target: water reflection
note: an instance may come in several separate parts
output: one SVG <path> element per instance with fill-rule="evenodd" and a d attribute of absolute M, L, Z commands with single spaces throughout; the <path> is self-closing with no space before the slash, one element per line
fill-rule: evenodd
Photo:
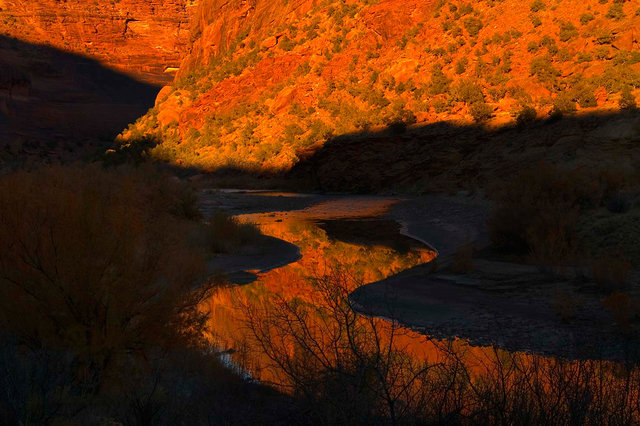
<path fill-rule="evenodd" d="M 219 348 L 233 349 L 232 359 L 258 379 L 306 399 L 324 416 L 319 423 L 348 423 L 356 421 L 351 416 L 358 412 L 358 421 L 401 423 L 409 417 L 438 422 L 521 423 L 539 424 L 632 423 L 638 420 L 640 379 L 637 369 L 602 361 L 572 361 L 503 351 L 487 347 L 471 347 L 461 340 L 435 340 L 402 327 L 393 321 L 357 315 L 348 296 L 355 287 L 379 280 L 432 259 L 436 254 L 420 243 L 400 235 L 397 223 L 379 218 L 395 200 L 363 199 L 326 202 L 300 211 L 245 215 L 240 218 L 258 223 L 263 233 L 291 242 L 299 247 L 303 257 L 297 262 L 261 275 L 249 286 L 221 288 L 203 307 L 211 312 L 210 337 Z"/>
<path fill-rule="evenodd" d="M 221 348 L 235 348 L 237 361 L 248 366 L 254 375 L 263 370 L 263 363 L 259 352 L 253 351 L 250 361 L 247 347 L 248 335 L 244 325 L 244 314 L 238 307 L 239 299 L 257 305 L 266 303 L 276 295 L 290 301 L 295 299 L 313 304 L 315 295 L 311 280 L 338 268 L 345 268 L 352 277 L 355 286 L 377 281 L 419 264 L 429 262 L 435 256 L 434 252 L 415 240 L 399 234 L 399 227 L 395 222 L 378 218 L 394 203 L 393 199 L 362 198 L 358 200 L 336 200 L 316 205 L 304 210 L 263 214 L 253 214 L 238 216 L 242 220 L 249 220 L 257 224 L 263 233 L 285 240 L 298 246 L 302 255 L 300 261 L 259 275 L 258 280 L 248 286 L 223 288 L 210 299 L 207 308 L 211 313 L 210 327 L 212 338 Z M 417 340 L 424 341 L 423 337 L 415 334 Z"/>

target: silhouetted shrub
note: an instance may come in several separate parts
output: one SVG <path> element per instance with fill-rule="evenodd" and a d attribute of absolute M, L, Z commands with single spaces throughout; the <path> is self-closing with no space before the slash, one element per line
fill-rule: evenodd
<path fill-rule="evenodd" d="M 516 120 L 516 124 L 519 126 L 523 126 L 527 124 L 535 121 L 537 117 L 537 113 L 536 109 L 531 106 L 525 105 L 518 113 Z"/>
<path fill-rule="evenodd" d="M 232 253 L 237 251 L 242 247 L 256 242 L 261 234 L 258 228 L 253 223 L 243 223 L 225 213 L 220 211 L 215 211 L 207 222 L 207 233 L 210 250 L 215 253 Z"/>
<path fill-rule="evenodd" d="M 533 259 L 542 263 L 558 264 L 571 260 L 576 253 L 577 245 L 575 228 L 582 206 L 590 202 L 592 198 L 598 196 L 596 191 L 592 189 L 588 179 L 578 171 L 561 171 L 546 165 L 522 171 L 507 182 L 503 182 L 502 188 L 496 189 L 494 213 L 489 222 L 490 237 L 496 246 L 510 249 L 523 254 L 530 254 Z"/>
<path fill-rule="evenodd" d="M 636 109 L 637 106 L 635 96 L 633 95 L 629 86 L 625 86 L 621 93 L 621 97 L 619 101 L 619 107 L 622 109 Z"/>

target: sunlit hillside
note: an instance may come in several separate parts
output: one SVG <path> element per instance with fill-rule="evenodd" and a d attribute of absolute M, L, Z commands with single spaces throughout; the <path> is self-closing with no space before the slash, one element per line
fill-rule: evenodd
<path fill-rule="evenodd" d="M 235 6 L 217 1 L 203 1 L 192 26 L 192 46 L 174 84 L 161 91 L 155 107 L 122 134 L 120 142 L 126 146 L 147 137 L 159 144 L 150 152 L 154 158 L 211 171 L 226 166 L 255 171 L 286 170 L 331 137 L 351 132 L 386 129 L 402 133 L 407 126 L 444 121 L 460 124 L 482 123 L 490 127 L 516 122 L 523 125 L 539 118 L 634 108 L 640 85 L 640 47 L 635 28 L 640 27 L 640 4 L 615 0 L 456 1 L 371 0 L 310 2 L 298 0 L 278 8 L 260 0 L 249 6 Z"/>

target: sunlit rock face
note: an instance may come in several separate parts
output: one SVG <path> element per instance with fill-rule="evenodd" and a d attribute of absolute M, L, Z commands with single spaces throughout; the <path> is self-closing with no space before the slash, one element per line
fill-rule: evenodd
<path fill-rule="evenodd" d="M 109 1 L 75 0 L 62 1 L 54 0 L 0 0 L 0 33 L 29 43 L 49 45 L 68 52 L 84 55 L 96 59 L 103 64 L 124 72 L 152 84 L 161 85 L 171 81 L 189 42 L 190 16 L 196 9 L 197 0 L 119 0 Z"/>
<path fill-rule="evenodd" d="M 567 1 L 532 9 L 530 2 L 511 0 L 488 2 L 393 0 L 334 0 L 246 1 L 202 0 L 192 14 L 190 44 L 173 84 L 159 94 L 155 107 L 121 135 L 125 146 L 149 136 L 161 142 L 151 154 L 151 158 L 208 171 L 233 169 L 263 173 L 284 173 L 305 161 L 336 136 L 358 133 L 365 137 L 392 129 L 391 136 L 385 135 L 387 146 L 407 145 L 407 140 L 424 147 L 424 138 L 412 136 L 408 130 L 445 122 L 456 128 L 482 123 L 491 128 L 544 118 L 555 112 L 589 114 L 620 111 L 631 97 L 640 97 L 639 39 L 634 34 L 640 23 L 634 2 Z M 432 160 L 426 155 L 408 155 L 393 168 L 415 181 L 415 169 Z M 441 137 L 451 139 L 456 130 L 446 130 Z M 359 154 L 371 154 L 366 142 Z M 335 162 L 352 169 L 350 160 Z M 351 190 L 358 183 L 346 185 Z"/>
<path fill-rule="evenodd" d="M 161 87 L 172 82 L 190 42 L 190 18 L 197 8 L 196 0 L 0 0 L 0 142 L 0 168 L 29 163 L 72 161 L 93 156 L 107 148 L 121 129 L 148 110 Z"/>
<path fill-rule="evenodd" d="M 240 34 L 244 33 L 249 34 L 256 38 L 268 37 L 268 33 L 284 24 L 292 22 L 308 13 L 318 1 L 312 0 L 294 0 L 286 2 L 280 2 L 265 0 L 245 0 L 239 1 L 217 0 L 200 0 L 198 7 L 192 18 L 191 48 L 183 63 L 178 77 L 187 75 L 195 69 L 208 64 L 212 58 L 227 49 Z M 275 45 L 284 32 L 280 31 L 278 35 L 269 34 Z"/>

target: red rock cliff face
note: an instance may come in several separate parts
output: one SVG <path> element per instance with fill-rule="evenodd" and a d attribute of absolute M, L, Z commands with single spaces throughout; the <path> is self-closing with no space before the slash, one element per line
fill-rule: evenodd
<path fill-rule="evenodd" d="M 283 172 L 309 157 L 333 137 L 358 132 L 402 132 L 442 121 L 453 127 L 482 125 L 493 128 L 549 117 L 633 108 L 640 93 L 640 12 L 637 2 L 602 2 L 595 0 L 469 2 L 465 0 L 288 0 L 202 0 L 191 22 L 191 44 L 173 85 L 162 90 L 153 109 L 120 137 L 124 144 L 132 143 L 142 135 L 152 136 L 161 143 L 151 152 L 152 158 L 212 171 L 230 168 L 256 172 Z"/>
<path fill-rule="evenodd" d="M 286 23 L 291 22 L 305 15 L 319 1 L 315 0 L 294 0 L 283 2 L 268 0 L 200 0 L 199 5 L 191 21 L 191 37 L 192 43 L 188 54 L 183 61 L 178 77 L 187 75 L 195 69 L 209 63 L 211 59 L 229 47 L 240 34 L 251 34 L 254 39 L 262 38 L 271 33 L 276 33 L 275 29 Z"/>
<path fill-rule="evenodd" d="M 127 0 L 105 1 L 83 0 L 0 0 L 0 33 L 29 43 L 49 45 L 69 52 L 90 56 L 104 64 L 153 84 L 165 84 L 171 81 L 189 42 L 189 16 L 196 10 L 197 0 Z"/>

